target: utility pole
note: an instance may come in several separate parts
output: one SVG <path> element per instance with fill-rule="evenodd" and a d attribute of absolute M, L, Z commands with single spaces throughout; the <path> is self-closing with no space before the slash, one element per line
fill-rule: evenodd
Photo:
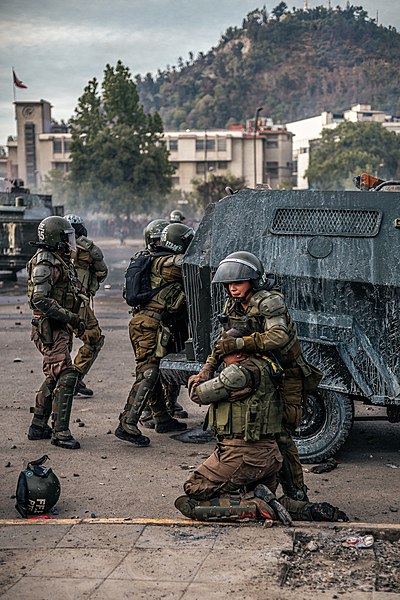
<path fill-rule="evenodd" d="M 263 109 L 263 107 L 258 107 L 256 110 L 254 120 L 254 129 L 253 138 L 254 148 L 253 152 L 254 164 L 254 187 L 256 187 L 257 181 L 257 169 L 256 150 L 257 138 L 258 122 L 258 118 L 259 114 Z"/>

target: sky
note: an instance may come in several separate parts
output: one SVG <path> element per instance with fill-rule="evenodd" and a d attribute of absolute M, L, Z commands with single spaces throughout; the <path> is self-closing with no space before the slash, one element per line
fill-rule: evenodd
<path fill-rule="evenodd" d="M 25 90 L 16 88 L 16 100 L 36 101 L 44 99 L 52 103 L 52 118 L 66 121 L 71 117 L 86 84 L 94 77 L 101 81 L 106 63 L 114 65 L 120 59 L 134 74 L 156 73 L 157 69 L 176 64 L 181 55 L 185 61 L 190 51 L 196 56 L 200 51 L 205 52 L 217 45 L 222 34 L 231 26 L 240 26 L 247 13 L 265 5 L 269 13 L 281 0 L 34 0 L 0 0 L 0 146 L 6 144 L 8 135 L 16 135 L 16 126 L 14 118 L 12 67 L 14 67 L 17 77 L 29 87 Z M 394 26 L 400 31 L 400 0 L 352 0 L 352 5 L 362 5 L 372 18 L 378 18 L 380 24 Z M 309 9 L 321 5 L 328 6 L 330 0 L 308 0 Z M 288 7 L 304 8 L 304 0 L 286 0 Z M 345 7 L 347 0 L 331 0 L 331 5 Z"/>

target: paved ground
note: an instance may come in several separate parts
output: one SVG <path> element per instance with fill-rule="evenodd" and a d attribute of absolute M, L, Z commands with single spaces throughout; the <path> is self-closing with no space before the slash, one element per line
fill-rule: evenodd
<path fill-rule="evenodd" d="M 140 519 L 127 522 L 97 519 L 82 521 L 65 520 L 37 523 L 32 522 L 0 524 L 0 593 L 2 600 L 52 600 L 59 597 L 68 600 L 86 598 L 93 600 L 133 599 L 218 600 L 235 597 L 245 600 L 310 600 L 314 598 L 354 600 L 393 600 L 400 597 L 399 592 L 376 591 L 377 577 L 371 579 L 370 574 L 374 567 L 373 549 L 360 550 L 348 549 L 349 559 L 354 562 L 354 556 L 363 575 L 355 580 L 350 593 L 345 587 L 336 588 L 335 582 L 311 585 L 291 579 L 290 572 L 295 539 L 302 534 L 319 540 L 322 535 L 337 536 L 338 542 L 348 535 L 348 528 L 336 530 L 311 526 L 299 529 L 278 527 L 265 528 L 260 525 L 247 526 L 197 525 L 177 521 L 172 524 L 152 524 Z M 325 559 L 325 571 L 335 571 L 335 562 L 328 555 Z M 399 538 L 400 527 L 388 526 L 386 533 L 390 532 Z M 368 526 L 375 536 L 384 536 L 382 528 Z M 318 562 L 323 556 L 323 546 L 313 554 Z M 399 573 L 397 569 L 397 585 L 399 585 Z"/>

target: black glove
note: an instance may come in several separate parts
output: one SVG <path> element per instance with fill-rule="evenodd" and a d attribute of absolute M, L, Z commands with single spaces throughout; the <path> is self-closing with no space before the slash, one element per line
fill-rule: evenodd
<path fill-rule="evenodd" d="M 84 321 L 80 318 L 78 314 L 74 313 L 72 313 L 69 323 L 74 330 L 78 338 L 79 337 L 84 334 L 84 332 L 86 328 Z"/>

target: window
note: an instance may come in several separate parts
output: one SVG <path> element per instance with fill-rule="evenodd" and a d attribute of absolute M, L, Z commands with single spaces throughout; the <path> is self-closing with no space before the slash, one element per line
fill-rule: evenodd
<path fill-rule="evenodd" d="M 62 144 L 61 140 L 53 140 L 53 153 L 57 154 L 57 153 L 61 154 L 62 152 Z"/>
<path fill-rule="evenodd" d="M 227 142 L 226 138 L 217 138 L 217 150 L 223 152 L 227 150 Z"/>
<path fill-rule="evenodd" d="M 196 151 L 205 151 L 205 140 L 203 139 L 196 139 L 195 146 Z M 208 139 L 207 137 L 206 144 L 206 150 L 209 151 L 215 151 L 215 139 Z"/>
<path fill-rule="evenodd" d="M 176 139 L 170 139 L 169 142 L 169 149 L 171 152 L 175 152 L 178 151 L 178 140 Z"/>
<path fill-rule="evenodd" d="M 217 165 L 219 170 L 226 170 L 228 167 L 228 161 L 218 161 Z"/>
<path fill-rule="evenodd" d="M 205 172 L 205 163 L 203 162 L 196 162 L 196 174 L 204 174 Z"/>
<path fill-rule="evenodd" d="M 181 179 L 177 176 L 173 176 L 171 179 L 172 183 L 172 185 L 176 187 L 179 186 L 180 180 Z"/>
<path fill-rule="evenodd" d="M 270 141 L 268 140 L 266 144 L 267 148 L 278 148 L 278 142 L 276 141 Z"/>
<path fill-rule="evenodd" d="M 70 153 L 71 149 L 71 142 L 67 140 L 64 140 L 64 153 Z"/>
<path fill-rule="evenodd" d="M 70 168 L 70 163 L 66 162 L 54 162 L 53 164 L 53 168 L 64 173 L 64 174 L 69 172 Z"/>

